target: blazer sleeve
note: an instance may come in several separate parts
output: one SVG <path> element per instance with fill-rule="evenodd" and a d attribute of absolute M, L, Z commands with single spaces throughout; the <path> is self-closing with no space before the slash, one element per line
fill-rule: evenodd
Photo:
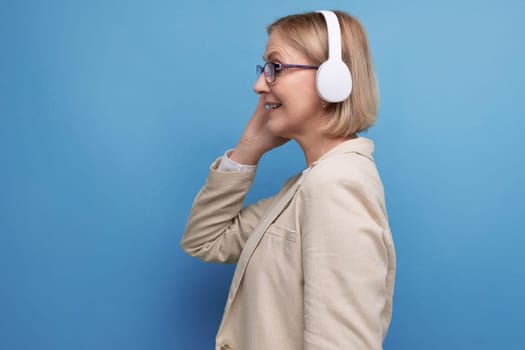
<path fill-rule="evenodd" d="M 244 208 L 241 208 L 255 176 L 255 172 L 220 172 L 216 171 L 217 161 L 212 166 L 206 182 L 204 186 L 197 195 L 193 203 L 192 207 L 181 242 L 181 248 L 190 255 L 208 262 L 233 263 L 237 261 L 248 238 L 263 214 L 271 204 L 273 198 L 265 199 Z"/>
<path fill-rule="evenodd" d="M 389 230 L 385 222 L 385 212 L 381 197 L 373 187 L 364 181 L 352 180 L 305 185 L 299 192 L 299 198 L 302 215 L 302 254 L 304 274 L 304 309 L 305 315 L 304 350 L 323 349 L 362 349 L 373 350 L 382 349 L 382 344 L 390 318 L 391 297 L 388 282 L 391 277 L 389 273 L 389 250 L 385 244 L 384 235 Z"/>

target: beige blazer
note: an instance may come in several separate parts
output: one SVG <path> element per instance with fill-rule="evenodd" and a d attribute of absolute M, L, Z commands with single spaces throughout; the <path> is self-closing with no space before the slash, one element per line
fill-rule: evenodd
<path fill-rule="evenodd" d="M 216 337 L 216 349 L 268 350 L 331 349 L 381 349 L 391 317 L 395 269 L 395 252 L 386 214 L 383 187 L 372 157 L 374 146 L 371 140 L 360 137 L 342 143 L 327 153 L 303 173 L 291 178 L 277 195 L 242 208 L 244 200 L 254 178 L 254 172 L 217 172 L 218 159 L 212 166 L 206 183 L 195 199 L 181 243 L 182 248 L 191 255 L 208 262 L 237 263 L 221 324 Z"/>

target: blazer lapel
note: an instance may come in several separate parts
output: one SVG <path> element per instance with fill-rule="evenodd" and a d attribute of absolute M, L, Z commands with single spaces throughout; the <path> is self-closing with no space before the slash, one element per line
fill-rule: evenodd
<path fill-rule="evenodd" d="M 226 314 L 234 299 L 240 285 L 248 263 L 255 249 L 262 238 L 266 230 L 269 226 L 281 213 L 294 196 L 303 178 L 301 175 L 296 175 L 298 176 L 270 210 L 267 215 L 263 217 L 246 243 L 239 258 L 232 281 L 227 302 L 225 309 L 225 314 L 222 321 L 224 322 Z"/>

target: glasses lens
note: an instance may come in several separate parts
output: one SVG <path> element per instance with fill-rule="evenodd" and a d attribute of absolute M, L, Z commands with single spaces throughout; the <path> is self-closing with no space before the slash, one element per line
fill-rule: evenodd
<path fill-rule="evenodd" d="M 262 73 L 264 69 L 263 66 L 259 65 L 256 65 L 256 77 L 259 78 L 259 77 Z"/>
<path fill-rule="evenodd" d="M 270 83 L 274 81 L 275 79 L 275 64 L 271 63 L 273 62 L 269 62 L 265 64 L 264 69 L 264 74 L 267 82 Z"/>

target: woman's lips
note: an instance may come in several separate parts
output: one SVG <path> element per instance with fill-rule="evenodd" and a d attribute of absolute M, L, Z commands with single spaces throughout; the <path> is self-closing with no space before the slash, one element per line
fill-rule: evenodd
<path fill-rule="evenodd" d="M 278 103 L 265 103 L 265 109 L 268 110 L 274 110 L 280 107 L 282 105 Z"/>

